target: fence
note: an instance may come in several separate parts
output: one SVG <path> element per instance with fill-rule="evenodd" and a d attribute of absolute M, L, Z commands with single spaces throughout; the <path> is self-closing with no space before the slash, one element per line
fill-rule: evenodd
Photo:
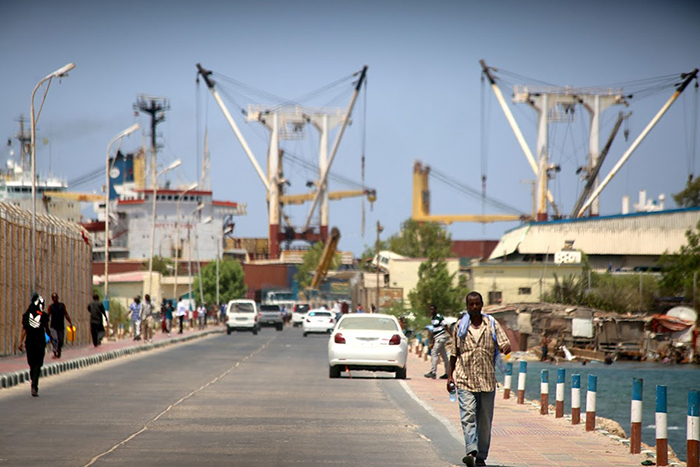
<path fill-rule="evenodd" d="M 52 216 L 36 215 L 36 244 L 37 292 L 45 298 L 47 309 L 51 302 L 50 295 L 55 292 L 64 303 L 76 329 L 76 344 L 87 343 L 90 339 L 87 305 L 92 299 L 92 246 L 86 232 L 79 226 Z M 16 352 L 21 329 L 21 316 L 27 307 L 32 294 L 31 273 L 31 213 L 6 203 L 0 203 L 0 356 L 10 355 Z"/>

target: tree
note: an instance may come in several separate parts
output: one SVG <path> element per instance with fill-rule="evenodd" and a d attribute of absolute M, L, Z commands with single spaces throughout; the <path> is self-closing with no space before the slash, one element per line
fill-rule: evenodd
<path fill-rule="evenodd" d="M 662 269 L 662 278 L 660 282 L 661 287 L 664 292 L 672 294 L 681 294 L 687 296 L 693 296 L 693 274 L 700 270 L 700 220 L 696 226 L 696 230 L 688 229 L 685 234 L 687 241 L 687 245 L 682 246 L 678 252 L 673 254 L 665 254 L 660 258 L 659 263 Z"/>
<path fill-rule="evenodd" d="M 226 303 L 231 300 L 244 297 L 246 290 L 243 268 L 239 262 L 234 260 L 224 260 L 219 262 L 219 297 L 220 303 Z M 201 270 L 202 288 L 205 303 L 212 304 L 216 302 L 216 285 L 217 281 L 216 272 L 216 262 L 211 262 Z M 199 275 L 194 278 L 193 287 L 194 297 L 199 297 Z"/>
<path fill-rule="evenodd" d="M 294 278 L 302 289 L 309 287 L 313 278 L 313 274 L 317 267 L 321 258 L 323 251 L 325 245 L 321 242 L 317 242 L 303 255 L 303 262 L 299 267 L 297 272 L 294 277 Z M 329 270 L 336 270 L 340 264 L 340 254 L 336 252 L 330 266 Z"/>
<path fill-rule="evenodd" d="M 173 274 L 174 264 L 173 260 L 156 255 L 153 258 L 152 267 L 153 272 L 157 272 L 164 276 L 168 276 Z M 146 263 L 143 268 L 144 270 L 148 270 L 148 263 Z"/>
<path fill-rule="evenodd" d="M 388 249 L 397 254 L 409 257 L 416 258 L 426 257 L 429 258 L 446 258 L 450 252 L 452 241 L 450 235 L 443 226 L 437 223 L 420 223 L 412 219 L 408 219 L 402 224 L 400 232 L 389 237 L 388 242 Z"/>
<path fill-rule="evenodd" d="M 693 179 L 689 178 L 684 189 L 672 196 L 677 205 L 681 207 L 696 207 L 700 206 L 700 178 Z"/>
<path fill-rule="evenodd" d="M 415 289 L 411 290 L 408 295 L 412 308 L 427 314 L 431 304 L 435 304 L 441 314 L 456 314 L 465 307 L 464 299 L 468 291 L 464 278 L 460 276 L 458 285 L 453 285 L 456 273 L 450 274 L 444 259 L 429 259 L 421 264 L 418 271 L 419 279 Z"/>

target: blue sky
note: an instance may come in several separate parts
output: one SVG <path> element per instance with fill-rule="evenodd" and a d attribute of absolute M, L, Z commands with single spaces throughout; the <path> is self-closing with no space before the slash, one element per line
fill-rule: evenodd
<path fill-rule="evenodd" d="M 488 177 L 487 194 L 526 213 L 532 209 L 529 184 L 533 174 L 489 88 L 485 88 L 483 113 L 479 59 L 504 70 L 559 85 L 593 86 L 682 73 L 700 66 L 700 2 L 591 1 L 587 2 L 521 1 L 480 2 L 296 1 L 217 2 L 199 1 L 42 2 L 0 2 L 0 49 L 4 61 L 0 80 L 0 136 L 9 137 L 17 132 L 16 118 L 21 112 L 28 116 L 31 91 L 42 77 L 70 61 L 77 65 L 68 78 L 52 84 L 38 126 L 38 141 L 48 137 L 50 144 L 37 146 L 38 168 L 72 179 L 103 166 L 108 141 L 136 120 L 147 127 L 146 117 L 135 117 L 132 108 L 138 93 L 169 97 L 171 108 L 159 130 L 161 167 L 179 157 L 185 162 L 170 178 L 185 184 L 197 180 L 197 155 L 205 124 L 209 132 L 214 198 L 248 203 L 248 215 L 236 221 L 236 236 L 267 236 L 267 215 L 264 189 L 212 98 L 195 84 L 195 64 L 281 97 L 294 98 L 369 66 L 366 119 L 360 101 L 331 171 L 359 183 L 363 133 L 366 139 L 366 185 L 379 191 L 373 211 L 367 207 L 365 237 L 361 227 L 362 200 L 350 199 L 331 203 L 330 224 L 342 230 L 341 248 L 359 254 L 373 240 L 376 219 L 386 226 L 384 235 L 395 233 L 410 214 L 412 162 L 418 159 L 478 190 L 483 171 Z M 646 189 L 652 198 L 665 193 L 668 207 L 675 207 L 669 196 L 682 188 L 689 173 L 700 169 L 690 153 L 695 89 L 688 88 L 601 196 L 601 214 L 619 214 L 623 194 L 636 200 L 639 189 Z M 579 111 L 573 124 L 551 125 L 551 159 L 563 168 L 550 187 L 565 212 L 570 212 L 582 185 L 574 172 L 587 156 L 588 116 Z M 668 89 L 631 103 L 630 138 L 626 143 L 620 133 L 601 172 L 605 175 L 673 91 Z M 482 204 L 432 180 L 432 211 L 437 214 L 482 213 Z M 455 239 L 496 239 L 517 223 L 451 225 L 449 229 Z M 509 104 L 533 151 L 536 143 L 534 111 L 520 104 Z M 263 168 L 267 136 L 259 124 L 239 122 Z M 316 134 L 308 129 L 311 139 L 303 143 L 287 142 L 284 147 L 309 162 L 315 161 Z M 284 162 L 293 193 L 302 192 L 309 174 L 296 164 Z M 604 112 L 601 141 L 606 139 L 619 109 Z M 332 95 L 334 105 L 345 108 L 351 93 L 349 85 Z M 307 206 L 288 210 L 294 224 L 304 224 Z M 123 149 L 132 151 L 142 143 L 137 134 L 124 142 Z M 99 191 L 104 179 L 99 178 L 78 191 Z M 5 161 L 10 148 L 0 148 L 0 161 Z M 507 98 L 513 90 L 503 82 L 501 89 Z M 482 134 L 486 135 L 487 151 L 482 150 Z M 331 189 L 347 188 L 331 181 Z"/>

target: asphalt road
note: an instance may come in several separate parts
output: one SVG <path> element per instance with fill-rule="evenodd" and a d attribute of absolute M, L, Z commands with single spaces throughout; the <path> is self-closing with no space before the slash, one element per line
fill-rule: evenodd
<path fill-rule="evenodd" d="M 460 462 L 463 446 L 406 391 L 406 384 L 392 378 L 394 374 L 362 372 L 332 380 L 328 378 L 327 337 L 318 334 L 303 338 L 300 329 L 287 327 L 282 333 L 266 327 L 257 336 L 247 333 L 222 334 L 113 361 L 40 380 L 40 398 L 31 398 L 27 384 L 0 392 L 0 465 L 100 466 L 129 465 L 159 465 L 168 466 L 217 465 L 264 466 L 290 465 L 390 466 L 397 465 L 444 466 Z"/>

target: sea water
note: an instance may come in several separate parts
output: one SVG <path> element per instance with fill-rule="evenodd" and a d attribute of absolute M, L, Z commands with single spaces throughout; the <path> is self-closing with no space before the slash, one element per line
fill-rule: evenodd
<path fill-rule="evenodd" d="M 557 369 L 566 369 L 565 414 L 570 414 L 571 390 L 571 376 L 578 373 L 581 377 L 581 409 L 582 423 L 585 423 L 585 405 L 588 375 L 592 374 L 597 376 L 596 416 L 616 420 L 630 437 L 632 386 L 634 378 L 643 378 L 643 388 L 642 441 L 653 448 L 655 444 L 655 429 L 656 385 L 667 385 L 668 439 L 669 444 L 680 459 L 686 462 L 686 435 L 688 394 L 689 390 L 700 390 L 700 365 L 682 365 L 642 362 L 616 362 L 611 365 L 590 361 L 586 364 L 567 362 L 557 364 L 536 362 L 528 362 L 528 370 L 525 394 L 526 399 L 540 401 L 540 373 L 543 368 L 549 370 L 549 403 L 555 406 L 556 382 Z M 517 381 L 518 364 L 514 362 L 513 369 L 513 380 Z M 503 383 L 503 374 L 497 373 L 498 380 Z"/>

